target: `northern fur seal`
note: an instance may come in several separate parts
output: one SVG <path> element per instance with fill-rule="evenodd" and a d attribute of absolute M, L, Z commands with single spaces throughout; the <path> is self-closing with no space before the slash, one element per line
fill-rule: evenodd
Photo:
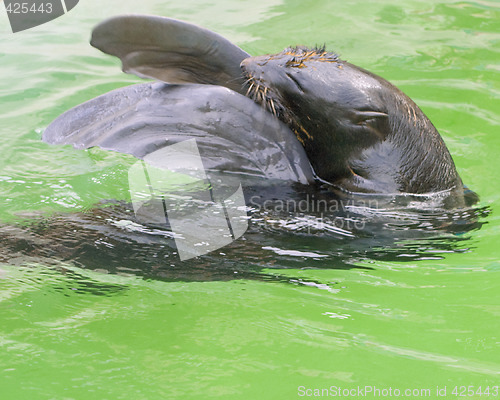
<path fill-rule="evenodd" d="M 385 194 L 409 193 L 418 194 L 444 192 L 454 198 L 452 205 L 463 205 L 464 188 L 449 152 L 436 129 L 415 103 L 394 86 L 379 76 L 341 60 L 334 54 L 321 49 L 294 47 L 277 54 L 252 57 L 220 35 L 194 25 L 164 17 L 130 15 L 111 18 L 94 28 L 91 43 L 102 51 L 120 57 L 124 71 L 176 84 L 193 83 L 199 85 L 137 85 L 115 91 L 83 104 L 65 113 L 46 129 L 42 138 L 49 143 L 71 144 L 81 148 L 97 146 L 142 157 L 163 146 L 192 137 L 206 139 L 200 150 L 205 159 L 213 161 L 209 169 L 236 172 L 244 175 L 261 176 L 306 183 L 322 180 L 344 191 Z M 256 111 L 255 102 L 264 106 Z M 226 86 L 221 88 L 206 85 Z"/>

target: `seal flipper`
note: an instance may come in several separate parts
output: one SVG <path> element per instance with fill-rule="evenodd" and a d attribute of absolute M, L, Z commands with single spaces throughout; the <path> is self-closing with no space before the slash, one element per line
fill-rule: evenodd
<path fill-rule="evenodd" d="M 223 37 L 211 31 L 195 25 L 165 17 L 136 15 L 114 17 L 106 20 L 94 28 L 92 35 L 91 44 L 105 53 L 119 57 L 122 62 L 124 72 L 133 73 L 141 77 L 152 78 L 171 83 L 199 83 L 225 86 L 238 92 L 242 92 L 243 79 L 240 68 L 241 61 L 250 55 Z"/>
<path fill-rule="evenodd" d="M 205 85 L 172 85 L 161 83 L 147 83 L 134 85 L 114 90 L 73 108 L 60 116 L 47 127 L 41 139 L 50 144 L 71 144 L 76 148 L 88 148 L 98 146 L 104 149 L 130 154 L 142 158 L 164 147 L 195 138 L 206 170 L 240 175 L 242 183 L 269 180 L 278 180 L 307 184 L 314 181 L 312 169 L 302 146 L 289 128 L 250 99 L 224 87 Z"/>

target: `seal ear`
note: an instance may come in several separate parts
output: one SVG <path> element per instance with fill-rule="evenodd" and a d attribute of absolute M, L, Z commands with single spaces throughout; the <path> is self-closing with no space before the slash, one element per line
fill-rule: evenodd
<path fill-rule="evenodd" d="M 209 30 L 184 22 L 166 17 L 135 15 L 127 15 L 110 18 L 104 21 L 95 27 L 92 33 L 91 45 L 106 53 L 119 57 L 122 62 L 124 72 L 132 73 L 144 78 L 152 78 L 171 83 L 199 83 L 225 86 L 241 93 L 243 80 L 240 68 L 241 61 L 250 55 L 223 37 Z"/>

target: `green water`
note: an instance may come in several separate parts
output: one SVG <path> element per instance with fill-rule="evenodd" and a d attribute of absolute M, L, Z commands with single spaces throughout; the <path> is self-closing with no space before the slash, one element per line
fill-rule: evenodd
<path fill-rule="evenodd" d="M 500 385 L 500 267 L 498 245 L 500 238 L 500 137 L 498 133 L 500 97 L 500 3 L 495 1 L 268 1 L 108 1 L 84 0 L 66 16 L 28 31 L 11 34 L 5 12 L 1 11 L 0 44 L 0 222 L 13 223 L 22 215 L 86 210 L 101 199 L 127 199 L 126 172 L 134 159 L 119 154 L 95 150 L 85 152 L 40 143 L 41 132 L 58 115 L 69 108 L 112 89 L 141 81 L 120 72 L 118 61 L 99 53 L 87 43 L 92 27 L 107 16 L 131 12 L 165 15 L 197 23 L 220 33 L 254 55 L 277 51 L 291 44 L 325 44 L 346 59 L 391 80 L 417 102 L 443 135 L 464 181 L 481 196 L 480 205 L 492 209 L 481 229 L 468 234 L 467 250 L 417 261 L 397 262 L 361 258 L 354 264 L 371 269 L 338 269 L 334 258 L 283 257 L 273 253 L 261 262 L 257 278 L 196 281 L 145 279 L 131 272 L 115 274 L 80 269 L 74 265 L 40 260 L 21 266 L 14 261 L 0 266 L 0 399 L 287 399 L 312 398 L 305 389 L 374 387 L 400 389 L 402 398 L 496 398 L 493 387 Z M 452 393 L 455 386 L 470 386 L 475 390 L 490 387 L 490 394 L 457 396 Z M 405 389 L 431 389 L 429 396 L 403 396 Z M 319 245 L 311 236 L 301 245 L 315 252 Z M 291 268 L 277 271 L 273 259 Z"/>

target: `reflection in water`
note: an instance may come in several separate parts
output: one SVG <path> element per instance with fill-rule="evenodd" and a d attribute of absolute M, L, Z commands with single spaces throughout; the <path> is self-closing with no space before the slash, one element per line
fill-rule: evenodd
<path fill-rule="evenodd" d="M 87 212 L 31 219 L 15 226 L 2 226 L 0 238 L 3 244 L 0 254 L 0 262 L 19 264 L 32 261 L 51 263 L 63 261 L 84 268 L 112 273 L 130 273 L 149 278 L 168 280 L 182 280 L 274 279 L 290 281 L 290 277 L 282 278 L 277 274 L 268 275 L 261 273 L 261 269 L 310 268 L 345 269 L 366 268 L 359 265 L 361 261 L 373 259 L 388 261 L 411 261 L 441 258 L 447 253 L 468 251 L 469 232 L 479 229 L 485 221 L 480 220 L 489 213 L 488 209 L 472 207 L 448 210 L 441 206 L 439 196 L 361 196 L 351 197 L 320 188 L 300 187 L 255 188 L 245 190 L 249 228 L 243 237 L 223 248 L 193 259 L 181 261 L 177 253 L 173 233 L 165 226 L 140 223 L 136 220 L 131 205 L 119 202 L 104 203 Z M 199 236 L 203 238 L 204 228 L 200 226 Z M 193 206 L 187 200 L 184 205 L 188 209 Z"/>

